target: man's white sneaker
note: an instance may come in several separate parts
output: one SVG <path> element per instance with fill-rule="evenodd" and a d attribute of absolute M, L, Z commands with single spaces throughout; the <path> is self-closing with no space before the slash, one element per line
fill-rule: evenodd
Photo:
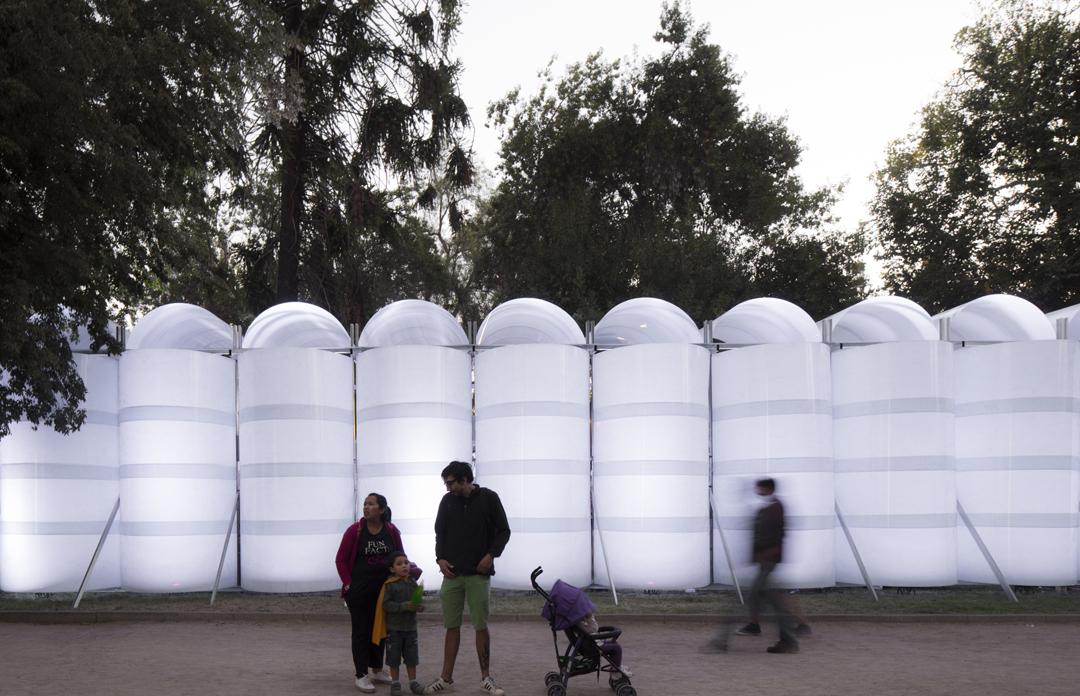
<path fill-rule="evenodd" d="M 490 676 L 481 679 L 480 690 L 493 696 L 504 696 L 505 693 L 503 689 L 498 686 Z"/>
<path fill-rule="evenodd" d="M 384 670 L 370 673 L 370 679 L 373 684 L 392 684 L 392 679 L 388 673 Z"/>
<path fill-rule="evenodd" d="M 375 693 L 375 687 L 366 673 L 363 677 L 357 678 L 355 683 L 357 688 L 363 693 Z"/>
<path fill-rule="evenodd" d="M 422 693 L 426 695 L 438 694 L 452 692 L 454 689 L 454 685 L 452 681 L 450 682 L 445 681 L 440 677 L 434 682 L 424 688 Z"/>

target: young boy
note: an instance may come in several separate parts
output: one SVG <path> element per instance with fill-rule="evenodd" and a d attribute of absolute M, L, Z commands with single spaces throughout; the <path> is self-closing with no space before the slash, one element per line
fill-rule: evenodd
<path fill-rule="evenodd" d="M 393 552 L 386 557 L 392 574 L 383 586 L 383 595 L 380 607 L 385 614 L 385 626 L 388 638 L 386 654 L 386 664 L 389 668 L 392 681 L 390 696 L 401 696 L 402 692 L 399 677 L 399 667 L 403 657 L 409 679 L 409 686 L 413 693 L 421 693 L 424 687 L 416 680 L 416 667 L 418 663 L 418 638 L 416 613 L 424 610 L 424 604 L 415 605 L 411 599 L 418 583 L 409 577 L 410 565 L 407 556 L 402 552 Z"/>

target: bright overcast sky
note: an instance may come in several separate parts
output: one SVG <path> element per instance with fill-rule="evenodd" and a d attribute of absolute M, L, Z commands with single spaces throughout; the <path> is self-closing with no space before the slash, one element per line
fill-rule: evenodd
<path fill-rule="evenodd" d="M 883 160 L 887 144 L 909 132 L 920 108 L 933 98 L 961 63 L 952 46 L 957 31 L 978 17 L 972 0 L 913 0 L 886 2 L 871 0 L 778 0 L 756 3 L 743 0 L 703 0 L 688 5 L 697 24 L 710 24 L 712 41 L 735 58 L 735 71 L 742 76 L 741 90 L 746 108 L 775 116 L 787 115 L 789 129 L 805 148 L 799 174 L 810 187 L 847 181 L 846 193 L 836 211 L 847 229 L 868 218 L 867 206 L 874 189 L 868 178 Z M 537 3 L 512 0 L 468 0 L 456 52 L 465 66 L 461 92 L 470 108 L 476 129 L 475 148 L 483 165 L 493 170 L 498 163 L 498 141 L 494 130 L 485 127 L 487 105 L 520 84 L 524 96 L 535 94 L 540 82 L 536 74 L 556 55 L 555 76 L 562 76 L 565 66 L 601 49 L 608 60 L 630 56 L 636 48 L 642 56 L 655 55 L 658 44 L 651 37 L 659 28 L 660 0 L 543 0 Z"/>

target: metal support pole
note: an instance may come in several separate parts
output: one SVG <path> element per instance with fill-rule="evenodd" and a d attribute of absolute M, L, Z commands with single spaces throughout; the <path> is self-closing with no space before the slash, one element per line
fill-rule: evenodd
<path fill-rule="evenodd" d="M 714 520 L 718 529 L 726 558 L 731 574 L 733 582 L 740 605 L 745 604 L 731 554 L 726 540 L 726 536 L 722 526 L 720 520 L 714 499 L 710 495 L 710 503 L 712 510 Z"/>
<path fill-rule="evenodd" d="M 846 537 L 859 569 L 864 579 L 866 586 L 872 595 L 875 601 L 878 601 L 878 597 L 855 544 L 852 536 L 841 513 L 838 503 L 834 503 L 835 511 L 836 515 L 839 520 L 844 533 Z"/>
<path fill-rule="evenodd" d="M 221 576 L 234 523 L 237 516 L 239 505 L 239 492 L 237 492 L 233 510 L 230 519 L 220 560 L 210 601 L 210 607 L 214 604 L 220 581 Z"/>
<path fill-rule="evenodd" d="M 959 500 L 957 500 L 957 511 L 961 519 L 965 524 L 967 528 L 1008 598 L 1012 601 L 1018 603 L 1018 599 L 1007 582 L 1002 572 L 990 553 L 962 506 Z"/>
<path fill-rule="evenodd" d="M 618 600 L 615 585 L 608 561 L 602 528 L 598 514 L 596 513 L 595 492 L 593 492 L 593 514 L 600 540 L 606 571 L 608 575 L 610 587 L 613 596 L 614 604 L 618 606 Z"/>
<path fill-rule="evenodd" d="M 81 584 L 76 598 L 73 605 L 73 609 L 77 609 L 84 594 L 87 585 L 110 530 L 118 511 L 120 503 L 119 495 L 110 515 L 103 531 Z"/>

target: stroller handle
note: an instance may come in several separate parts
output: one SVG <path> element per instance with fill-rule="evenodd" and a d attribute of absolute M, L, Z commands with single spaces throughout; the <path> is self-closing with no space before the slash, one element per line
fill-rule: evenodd
<path fill-rule="evenodd" d="M 537 582 L 537 577 L 543 573 L 542 567 L 539 566 L 531 572 L 530 581 L 533 588 L 548 601 L 550 599 L 548 594 L 541 588 Z"/>

